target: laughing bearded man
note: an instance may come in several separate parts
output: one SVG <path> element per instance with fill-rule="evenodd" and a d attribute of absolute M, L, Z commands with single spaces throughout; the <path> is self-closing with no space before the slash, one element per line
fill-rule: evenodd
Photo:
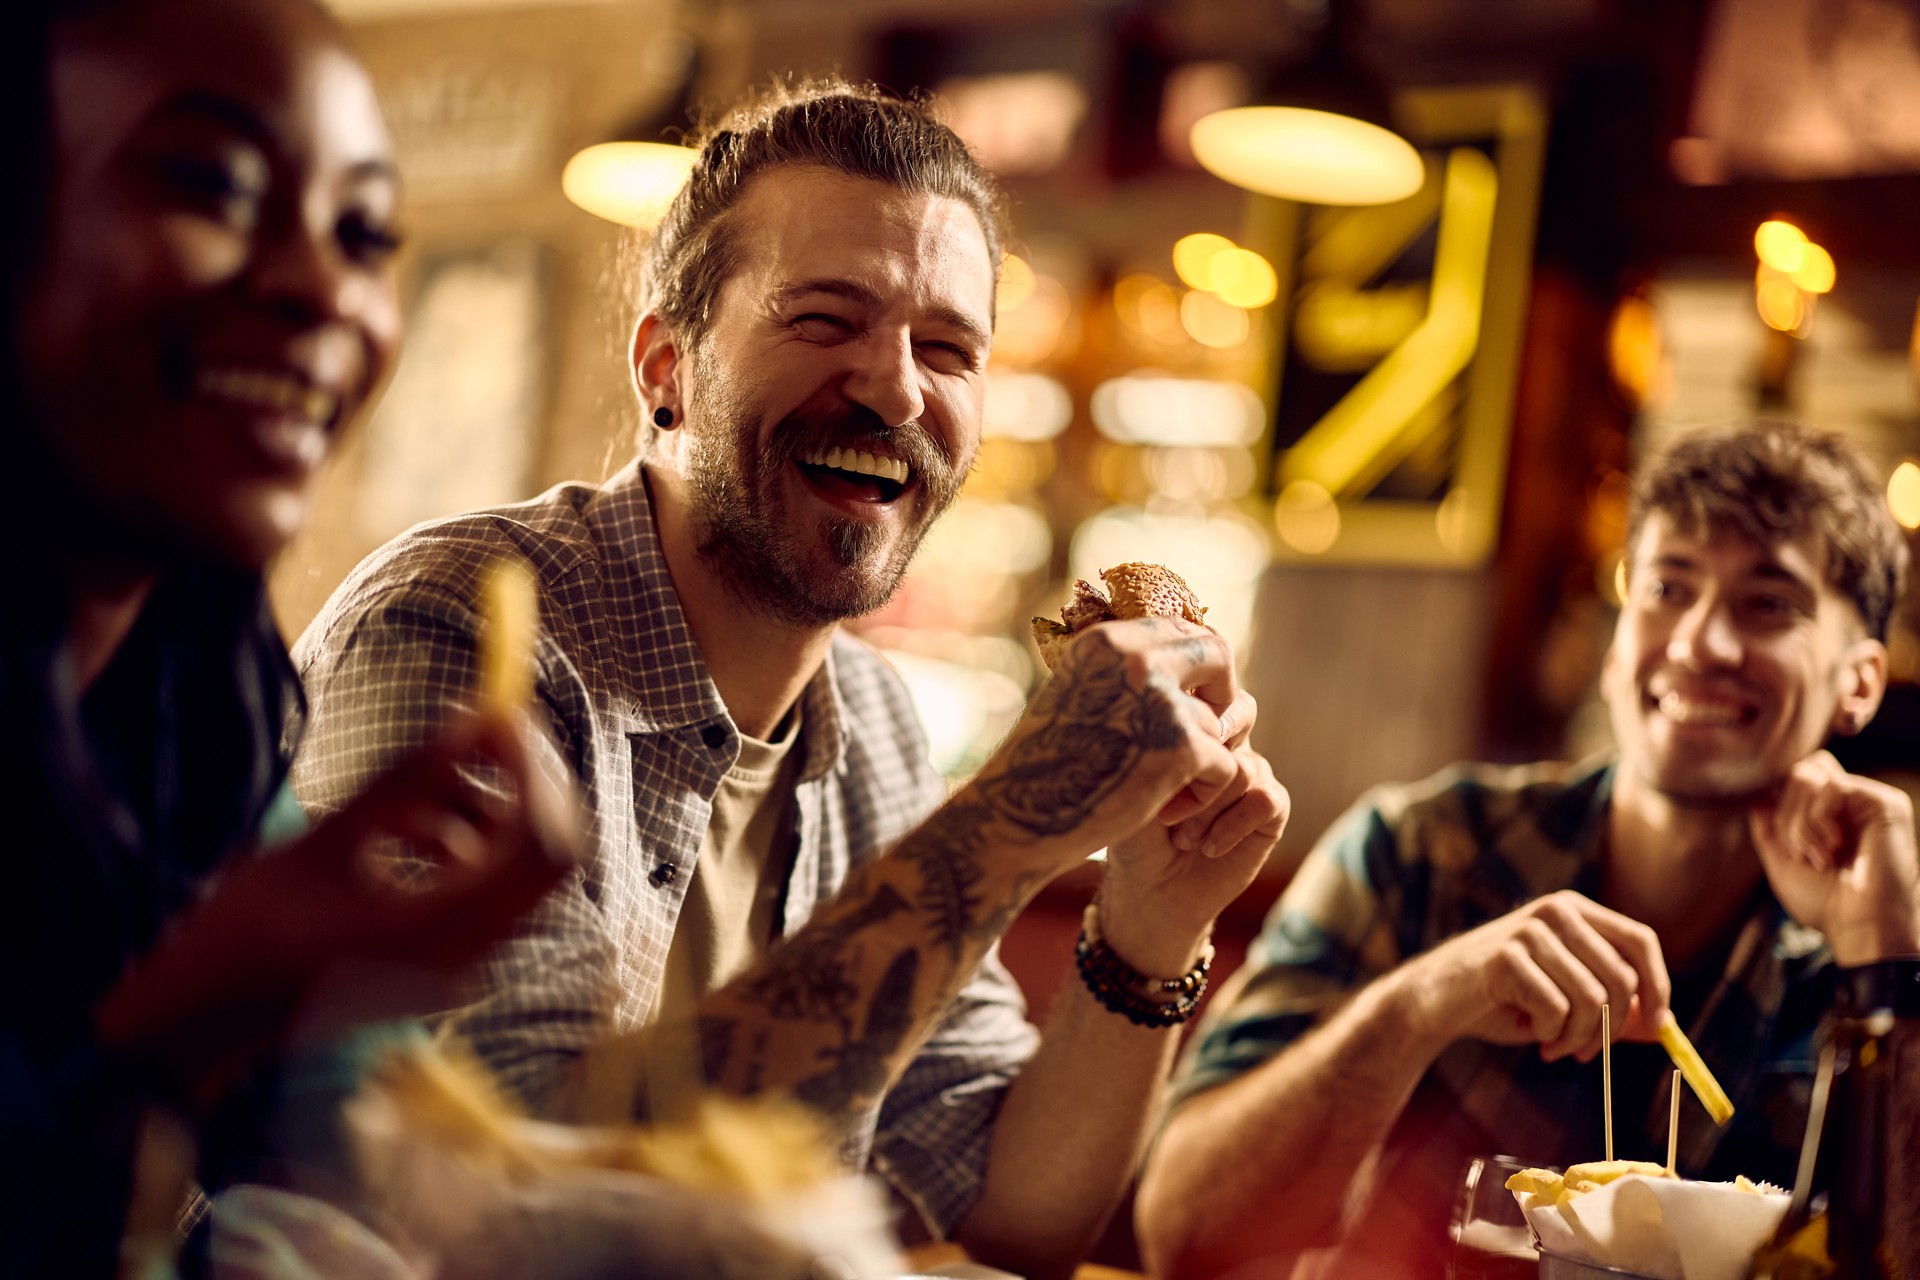
<path fill-rule="evenodd" d="M 1082 638 L 982 773 L 948 799 L 902 685 L 880 659 L 836 625 L 886 601 L 933 520 L 952 502 L 977 450 L 1003 225 L 999 192 L 955 136 L 918 106 L 839 84 L 788 90 L 738 111 L 706 134 L 691 178 L 651 243 L 630 360 L 648 436 L 635 463 L 603 485 L 563 485 L 525 504 L 422 526 L 373 555 L 336 593 L 296 650 L 314 708 L 295 782 L 308 806 L 329 810 L 473 696 L 478 583 L 498 555 L 524 556 L 541 586 L 535 717 L 548 733 L 543 766 L 577 781 L 590 813 L 587 865 L 488 966 L 479 998 L 447 1020 L 531 1107 L 564 1119 L 605 1096 L 605 1041 L 650 1026 L 682 1030 L 680 1072 L 731 1093 L 789 1092 L 829 1118 L 852 1160 L 880 1171 L 935 1229 L 981 1258 L 1035 1277 L 1065 1273 L 1096 1233 L 1127 1183 L 1190 1001 L 1150 983 L 1068 982 L 1041 1037 L 993 950 L 998 934 L 1048 878 L 1111 846 L 1090 947 L 1156 979 L 1196 972 L 1216 913 L 1250 881 L 1281 833 L 1287 796 L 1246 740 L 1254 715 L 1219 636 L 1173 619 L 1110 623 Z M 663 1068 L 617 1086 L 621 1107 L 660 1111 Z"/>

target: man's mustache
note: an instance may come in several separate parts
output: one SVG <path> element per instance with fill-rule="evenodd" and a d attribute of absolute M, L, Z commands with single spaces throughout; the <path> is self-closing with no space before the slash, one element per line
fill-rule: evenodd
<path fill-rule="evenodd" d="M 916 420 L 890 427 L 875 412 L 859 404 L 844 404 L 819 410 L 803 407 L 781 420 L 773 434 L 775 456 L 794 457 L 821 453 L 832 447 L 859 449 L 901 458 L 934 499 L 943 504 L 957 491 L 961 479 L 955 462 L 939 440 Z"/>

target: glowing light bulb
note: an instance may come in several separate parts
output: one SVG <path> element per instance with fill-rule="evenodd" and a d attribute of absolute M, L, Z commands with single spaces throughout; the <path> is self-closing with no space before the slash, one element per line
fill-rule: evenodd
<path fill-rule="evenodd" d="M 1204 168 L 1232 183 L 1260 193 L 1312 203 L 1339 205 L 1383 204 L 1408 198 L 1421 188 L 1426 174 L 1419 155 L 1407 141 L 1388 130 L 1348 116 L 1302 108 L 1254 106 L 1228 109 L 1204 116 L 1194 124 L 1190 137 L 1193 153 Z"/>
<path fill-rule="evenodd" d="M 1756 231 L 1754 243 L 1756 252 L 1763 263 L 1784 274 L 1790 275 L 1799 270 L 1803 264 L 1809 240 L 1800 229 L 1789 222 L 1775 219 L 1763 222 Z"/>
<path fill-rule="evenodd" d="M 696 158 L 695 149 L 671 144 L 636 142 L 609 142 L 583 148 L 568 161 L 560 181 L 566 197 L 585 211 L 611 221 L 641 227 L 657 226 L 685 182 Z"/>

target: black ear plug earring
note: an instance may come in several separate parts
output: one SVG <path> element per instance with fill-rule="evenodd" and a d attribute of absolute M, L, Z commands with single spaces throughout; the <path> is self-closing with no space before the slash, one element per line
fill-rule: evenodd
<path fill-rule="evenodd" d="M 670 407 L 660 406 L 653 411 L 652 418 L 655 425 L 662 428 L 671 426 L 674 419 L 674 412 Z"/>

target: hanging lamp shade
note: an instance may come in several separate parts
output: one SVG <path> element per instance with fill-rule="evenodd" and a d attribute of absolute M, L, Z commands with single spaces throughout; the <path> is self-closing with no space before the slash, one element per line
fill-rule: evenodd
<path fill-rule="evenodd" d="M 566 164 L 561 181 L 563 193 L 577 206 L 597 216 L 630 226 L 651 227 L 658 224 L 690 173 L 697 153 L 690 147 L 656 142 L 614 141 L 589 146 L 576 153 Z"/>
<path fill-rule="evenodd" d="M 1357 45 L 1359 16 L 1350 1 L 1327 0 L 1324 23 L 1305 61 L 1270 75 L 1255 105 L 1225 109 L 1200 118 L 1191 129 L 1190 144 L 1201 166 L 1229 182 L 1255 192 L 1310 203 L 1334 205 L 1361 205 L 1393 202 L 1415 194 L 1425 180 L 1424 167 L 1418 152 L 1392 129 L 1389 97 L 1377 78 L 1348 54 Z"/>
<path fill-rule="evenodd" d="M 1302 107 L 1265 105 L 1233 108 L 1209 114 L 1195 123 L 1191 133 L 1191 148 L 1201 165 L 1224 180 L 1255 192 L 1310 203 L 1334 205 L 1367 205 L 1393 202 L 1415 194 L 1424 181 L 1424 168 L 1418 153 L 1406 140 L 1384 127 L 1348 115 Z"/>

